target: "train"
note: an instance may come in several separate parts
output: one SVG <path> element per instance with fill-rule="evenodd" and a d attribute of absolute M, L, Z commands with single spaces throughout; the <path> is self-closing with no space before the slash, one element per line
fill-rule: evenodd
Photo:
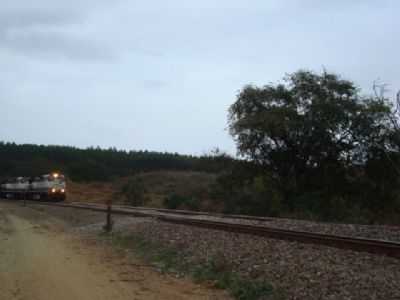
<path fill-rule="evenodd" d="M 53 173 L 44 175 L 32 177 L 18 177 L 5 180 L 0 185 L 0 198 L 11 199 L 43 200 L 60 201 L 64 201 L 66 198 L 66 184 L 65 175 L 58 173 Z"/>

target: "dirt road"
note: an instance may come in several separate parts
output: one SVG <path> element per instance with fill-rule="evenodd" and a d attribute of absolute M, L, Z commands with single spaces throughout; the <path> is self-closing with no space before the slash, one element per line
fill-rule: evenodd
<path fill-rule="evenodd" d="M 219 291 L 211 290 L 199 286 L 187 280 L 170 278 L 162 275 L 151 269 L 139 267 L 126 268 L 125 263 L 121 268 L 121 261 L 109 257 L 108 262 L 105 263 L 101 253 L 102 249 L 82 248 L 82 244 L 73 243 L 61 232 L 57 232 L 35 220 L 36 215 L 29 218 L 25 216 L 29 208 L 23 208 L 18 205 L 11 206 L 0 202 L 0 300 L 72 300 L 81 300 L 155 299 L 226 299 Z M 25 209 L 25 215 L 17 212 Z"/>

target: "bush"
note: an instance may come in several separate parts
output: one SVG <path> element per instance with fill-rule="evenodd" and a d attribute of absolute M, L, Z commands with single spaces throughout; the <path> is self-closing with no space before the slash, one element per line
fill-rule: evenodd
<path fill-rule="evenodd" d="M 188 196 L 184 196 L 176 194 L 172 194 L 164 199 L 164 207 L 171 209 L 183 208 L 191 210 L 198 210 L 200 206 L 200 202 L 197 197 Z"/>
<path fill-rule="evenodd" d="M 130 181 L 122 187 L 121 193 L 125 196 L 125 203 L 128 205 L 136 206 L 140 206 L 144 204 L 145 202 L 145 193 L 146 191 L 142 179 L 138 178 L 134 178 L 134 179 Z"/>
<path fill-rule="evenodd" d="M 166 208 L 171 209 L 176 209 L 185 201 L 184 197 L 180 196 L 176 194 L 172 194 L 172 195 L 165 198 L 163 203 Z"/>
<path fill-rule="evenodd" d="M 279 216 L 282 211 L 282 194 L 276 189 L 274 184 L 268 175 L 260 175 L 241 179 L 243 172 L 235 172 L 228 174 L 221 175 L 217 180 L 217 184 L 213 188 L 213 198 L 217 201 L 222 201 L 223 209 L 225 213 L 230 213 L 245 214 L 267 216 Z"/>

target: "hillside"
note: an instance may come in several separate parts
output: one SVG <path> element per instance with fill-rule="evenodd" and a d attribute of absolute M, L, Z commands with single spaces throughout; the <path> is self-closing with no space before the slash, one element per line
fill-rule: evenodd
<path fill-rule="evenodd" d="M 211 173 L 191 171 L 154 171 L 152 172 L 138 173 L 137 175 L 118 178 L 107 182 L 96 182 L 82 183 L 69 180 L 67 183 L 68 189 L 68 201 L 88 202 L 103 203 L 107 200 L 112 199 L 114 203 L 125 203 L 129 202 L 129 196 L 124 191 L 124 187 L 135 181 L 139 180 L 143 188 L 143 204 L 147 206 L 158 207 L 163 207 L 164 200 L 172 195 L 177 195 L 188 198 L 196 198 L 202 208 L 208 208 L 212 203 L 210 200 L 210 191 L 212 186 L 216 181 L 216 175 Z"/>

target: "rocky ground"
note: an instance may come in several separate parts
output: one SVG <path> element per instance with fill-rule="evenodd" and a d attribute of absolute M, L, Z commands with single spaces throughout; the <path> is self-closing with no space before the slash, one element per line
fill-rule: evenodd
<path fill-rule="evenodd" d="M 179 250 L 183 259 L 194 264 L 204 263 L 211 259 L 216 259 L 230 265 L 234 271 L 244 277 L 269 282 L 277 289 L 284 291 L 288 299 L 391 299 L 400 299 L 400 260 L 383 256 L 361 253 L 321 246 L 269 239 L 242 234 L 237 234 L 199 228 L 161 223 L 150 218 L 139 218 L 114 216 L 115 229 L 127 235 L 134 234 L 143 236 L 150 240 Z M 82 234 L 92 234 L 100 231 L 104 223 L 104 214 L 71 209 L 48 207 L 39 207 L 43 212 L 71 222 L 75 225 L 73 230 Z M 336 230 L 335 224 L 329 224 L 329 231 L 325 230 L 322 232 L 343 233 L 345 227 L 353 231 L 365 232 L 352 225 L 339 225 Z M 293 228 L 289 220 L 286 224 L 287 228 Z M 306 221 L 303 228 L 310 228 Z"/>
<path fill-rule="evenodd" d="M 400 284 L 400 261 L 390 258 L 342 250 L 321 246 L 309 245 L 292 242 L 273 240 L 246 235 L 229 233 L 180 225 L 163 224 L 155 221 L 145 221 L 129 226 L 127 230 L 138 232 L 155 241 L 161 241 L 167 245 L 171 245 L 185 252 L 185 258 L 196 263 L 203 262 L 215 257 L 231 263 L 235 271 L 254 280 L 265 280 L 271 283 L 276 287 L 285 291 L 290 299 L 400 299 L 400 292 L 398 288 Z"/>

